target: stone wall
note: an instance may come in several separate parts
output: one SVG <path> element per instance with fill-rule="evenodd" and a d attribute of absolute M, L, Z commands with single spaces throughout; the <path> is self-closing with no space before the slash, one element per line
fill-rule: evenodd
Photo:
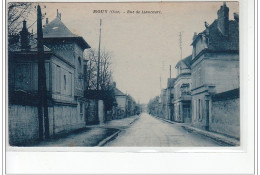
<path fill-rule="evenodd" d="M 27 143 L 28 144 L 37 141 L 39 137 L 39 129 L 38 112 L 37 107 L 33 106 L 12 105 L 10 105 L 8 109 L 8 119 L 9 141 L 10 145 L 18 145 L 23 143 Z"/>
<path fill-rule="evenodd" d="M 240 111 L 239 98 L 234 98 L 236 99 L 229 99 L 214 101 L 212 103 L 212 113 L 210 121 L 210 130 L 213 131 L 235 137 L 236 138 L 240 138 Z"/>
<path fill-rule="evenodd" d="M 86 124 L 98 124 L 99 120 L 98 122 L 97 109 L 97 101 L 95 100 L 88 100 L 85 110 L 86 112 L 85 111 Z"/>
<path fill-rule="evenodd" d="M 9 105 L 8 125 L 9 133 L 9 141 L 10 145 L 29 145 L 39 140 L 39 127 L 38 114 L 38 110 L 36 106 Z M 60 134 L 67 133 L 71 131 L 85 127 L 85 121 L 84 116 L 79 115 L 77 110 L 77 106 L 72 106 L 56 105 L 51 107 L 48 107 L 49 125 L 50 136 L 54 136 Z"/>
<path fill-rule="evenodd" d="M 79 129 L 85 127 L 85 120 L 83 114 L 82 116 L 78 113 L 77 106 L 74 106 L 56 105 L 52 107 L 49 107 L 49 111 L 50 127 L 50 133 L 52 130 L 54 135 L 63 133 L 67 133 L 73 130 Z"/>

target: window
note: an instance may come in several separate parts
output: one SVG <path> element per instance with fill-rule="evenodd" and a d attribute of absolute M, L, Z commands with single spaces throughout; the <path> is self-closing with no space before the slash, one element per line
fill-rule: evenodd
<path fill-rule="evenodd" d="M 56 92 L 59 93 L 60 93 L 61 89 L 61 67 L 57 65 L 56 68 Z"/>
<path fill-rule="evenodd" d="M 198 103 L 198 118 L 201 119 L 201 100 L 199 98 Z"/>
<path fill-rule="evenodd" d="M 67 83 L 66 76 L 65 74 L 64 76 L 64 90 L 66 90 Z"/>
<path fill-rule="evenodd" d="M 78 57 L 78 72 L 79 74 L 82 73 L 81 70 L 82 65 L 81 60 L 81 59 L 82 58 Z"/>
<path fill-rule="evenodd" d="M 79 107 L 80 108 L 79 111 L 80 118 L 83 119 L 83 103 L 80 102 Z"/>
<path fill-rule="evenodd" d="M 83 111 L 83 105 L 84 104 L 80 103 L 80 112 L 82 115 Z"/>
<path fill-rule="evenodd" d="M 202 84 L 201 73 L 201 68 L 198 68 L 198 84 L 201 85 Z"/>
<path fill-rule="evenodd" d="M 69 87 L 70 85 L 69 91 L 69 95 L 72 96 L 72 74 L 73 73 L 69 72 Z"/>

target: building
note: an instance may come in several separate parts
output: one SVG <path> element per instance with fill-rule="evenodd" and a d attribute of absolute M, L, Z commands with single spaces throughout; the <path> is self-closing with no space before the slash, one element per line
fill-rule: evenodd
<path fill-rule="evenodd" d="M 128 103 L 127 95 L 122 92 L 117 88 L 115 86 L 114 90 L 116 102 L 116 114 L 115 114 L 117 119 L 125 118 L 127 115 L 127 110 L 126 112 Z"/>
<path fill-rule="evenodd" d="M 160 102 L 160 98 L 161 97 L 158 96 L 154 97 L 155 98 L 149 100 L 149 102 L 147 106 L 147 111 L 148 111 L 150 115 L 158 117 L 160 116 L 160 105 L 159 100 Z"/>
<path fill-rule="evenodd" d="M 136 104 L 135 100 L 129 95 L 125 94 L 119 90 L 116 86 L 116 83 L 114 83 L 114 93 L 116 101 L 115 113 L 113 119 L 120 119 L 131 116 L 135 115 L 139 112 L 140 113 L 138 104 Z"/>
<path fill-rule="evenodd" d="M 174 121 L 179 122 L 191 123 L 191 89 L 190 91 L 191 86 L 191 67 L 190 67 L 192 55 L 189 56 L 181 60 L 177 63 L 175 67 L 177 70 L 177 76 L 174 85 L 174 103 L 173 101 L 174 107 Z"/>
<path fill-rule="evenodd" d="M 163 118 L 164 119 L 168 119 L 168 115 L 167 108 L 168 105 L 167 100 L 167 88 L 161 90 L 160 101 L 160 113 L 159 117 Z"/>
<path fill-rule="evenodd" d="M 239 93 L 239 22 L 238 15 L 234 13 L 234 20 L 229 20 L 229 9 L 224 1 L 223 4 L 217 12 L 218 18 L 210 25 L 205 22 L 205 30 L 198 34 L 195 33 L 192 42 L 193 50 L 191 64 L 191 75 L 192 85 L 191 89 L 192 101 L 192 124 L 197 127 L 212 131 L 214 131 L 239 138 Z M 221 111 L 216 112 L 216 104 Z"/>
<path fill-rule="evenodd" d="M 10 45 L 8 49 L 8 63 L 9 67 L 8 71 L 9 97 L 9 139 L 11 145 L 27 144 L 38 140 L 40 133 L 47 133 L 52 136 L 85 127 L 86 123 L 85 115 L 84 115 L 86 100 L 84 97 L 83 80 L 83 69 L 86 62 L 83 56 L 84 49 L 91 48 L 83 38 L 74 34 L 61 22 L 61 14 L 57 12 L 57 16 L 52 22 L 48 23 L 48 18 L 46 24 L 43 28 L 44 60 L 45 60 L 46 78 L 48 106 L 48 119 L 44 120 L 38 114 L 38 67 L 37 42 L 29 32 L 26 27 L 26 22 L 24 21 L 20 42 Z"/>
<path fill-rule="evenodd" d="M 168 78 L 167 85 L 167 92 L 166 90 L 167 101 L 166 112 L 167 110 L 166 115 L 167 115 L 166 118 L 168 120 L 174 121 L 174 108 L 173 104 L 174 96 L 174 84 L 176 80 L 176 78 Z"/>

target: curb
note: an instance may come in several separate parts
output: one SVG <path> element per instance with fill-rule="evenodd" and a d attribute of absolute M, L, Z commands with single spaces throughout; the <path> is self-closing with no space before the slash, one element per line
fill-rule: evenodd
<path fill-rule="evenodd" d="M 203 135 L 212 139 L 222 144 L 225 144 L 231 146 L 240 146 L 240 141 L 234 138 L 233 138 L 216 133 L 211 132 L 209 131 L 205 131 L 191 126 L 185 125 L 187 124 L 179 123 L 175 122 L 160 118 L 159 117 L 153 116 L 154 117 L 161 120 L 172 124 L 176 124 L 180 126 L 186 130 L 189 131 L 195 132 L 199 134 Z"/>
<path fill-rule="evenodd" d="M 131 125 L 138 120 L 139 120 L 139 117 L 138 117 L 131 122 L 130 123 L 129 125 Z"/>
<path fill-rule="evenodd" d="M 199 129 L 192 127 L 183 125 L 182 127 L 186 130 L 189 131 L 195 132 L 199 134 L 203 135 L 212 139 L 222 144 L 225 144 L 231 146 L 239 146 L 240 144 L 241 143 L 237 140 L 236 139 L 225 136 L 210 132 L 206 131 L 202 131 Z"/>
<path fill-rule="evenodd" d="M 120 129 L 119 131 L 118 131 L 110 136 L 104 139 L 100 142 L 99 143 L 96 147 L 102 147 L 103 146 L 110 141 L 116 138 L 121 131 Z"/>

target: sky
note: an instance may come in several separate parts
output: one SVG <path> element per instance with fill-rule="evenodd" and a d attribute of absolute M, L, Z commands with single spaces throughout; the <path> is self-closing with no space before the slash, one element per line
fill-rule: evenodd
<path fill-rule="evenodd" d="M 117 88 L 123 92 L 131 95 L 137 102 L 146 103 L 152 98 L 160 94 L 161 88 L 165 88 L 167 84 L 167 80 L 170 76 L 170 64 L 172 68 L 171 78 L 176 77 L 175 65 L 181 59 L 180 48 L 179 46 L 180 42 L 179 34 L 182 33 L 182 58 L 184 58 L 192 53 L 192 47 L 190 46 L 194 32 L 199 33 L 205 29 L 204 20 L 211 24 L 217 17 L 217 11 L 224 2 L 160 2 L 156 3 L 43 3 L 47 7 L 41 10 L 46 13 L 46 17 L 51 21 L 56 17 L 57 8 L 61 14 L 61 21 L 74 33 L 83 36 L 90 46 L 97 50 L 98 46 L 99 28 L 99 20 L 102 19 L 102 33 L 101 48 L 113 53 L 112 54 L 112 62 L 113 78 L 117 85 Z M 229 9 L 229 18 L 233 21 L 233 12 L 239 12 L 238 2 L 226 2 Z M 160 14 L 136 14 L 137 10 L 142 11 L 160 11 Z M 94 10 L 108 10 L 108 13 L 93 13 Z M 110 10 L 118 11 L 121 13 L 109 13 Z M 127 13 L 127 10 L 136 12 L 134 14 Z"/>

